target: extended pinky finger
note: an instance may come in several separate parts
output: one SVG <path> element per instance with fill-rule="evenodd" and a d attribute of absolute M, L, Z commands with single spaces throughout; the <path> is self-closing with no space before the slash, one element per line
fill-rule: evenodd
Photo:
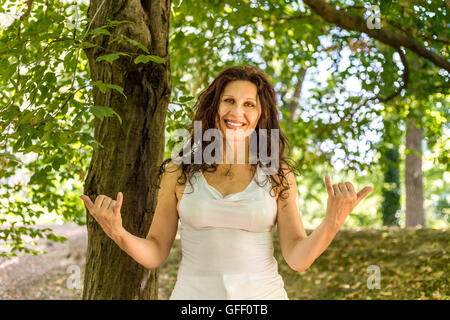
<path fill-rule="evenodd" d="M 334 196 L 334 192 L 333 188 L 331 184 L 331 180 L 330 176 L 326 175 L 325 178 L 325 183 L 328 194 Z"/>

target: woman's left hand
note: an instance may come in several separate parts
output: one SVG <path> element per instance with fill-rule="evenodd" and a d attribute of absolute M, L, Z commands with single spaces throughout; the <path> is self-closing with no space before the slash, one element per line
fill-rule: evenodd
<path fill-rule="evenodd" d="M 357 194 L 351 182 L 340 183 L 332 185 L 330 176 L 326 175 L 325 178 L 325 182 L 328 194 L 327 208 L 325 220 L 329 223 L 337 230 L 341 228 L 350 212 L 354 209 L 365 196 L 373 190 L 373 187 L 366 186 L 360 191 Z"/>

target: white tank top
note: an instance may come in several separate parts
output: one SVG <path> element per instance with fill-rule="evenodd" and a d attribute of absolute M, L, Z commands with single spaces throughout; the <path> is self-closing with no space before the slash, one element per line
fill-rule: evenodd
<path fill-rule="evenodd" d="M 245 190 L 223 197 L 221 193 L 209 184 L 201 172 L 196 172 L 192 178 L 192 187 L 187 181 L 184 193 L 178 205 L 181 229 L 180 234 L 182 256 L 175 286 L 169 299 L 183 299 L 187 300 L 202 299 L 206 300 L 217 299 L 225 300 L 230 299 L 281 299 L 288 300 L 283 281 L 278 272 L 278 265 L 273 253 L 272 229 L 276 222 L 277 204 L 276 199 L 269 194 L 271 183 L 263 173 L 261 168 L 257 167 L 254 177 Z M 258 186 L 256 179 L 263 187 Z"/>

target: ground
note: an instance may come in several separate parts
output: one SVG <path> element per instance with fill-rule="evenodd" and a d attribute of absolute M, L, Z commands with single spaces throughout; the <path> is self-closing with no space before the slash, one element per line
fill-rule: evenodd
<path fill-rule="evenodd" d="M 85 254 L 87 245 L 87 233 L 86 228 L 73 224 L 67 224 L 63 225 L 40 225 L 39 228 L 52 228 L 55 234 L 66 237 L 68 239 L 65 243 L 53 242 L 49 240 L 36 238 L 36 241 L 40 250 L 44 250 L 49 253 L 36 256 L 22 253 L 18 253 L 18 257 L 13 257 L 8 260 L 0 257 L 0 299 L 81 299 L 81 290 L 68 289 L 65 280 L 72 274 L 67 272 L 67 268 L 71 265 L 79 265 L 82 275 L 84 271 Z"/>
<path fill-rule="evenodd" d="M 288 295 L 291 300 L 304 299 L 441 299 L 446 300 L 450 299 L 450 287 L 449 283 L 450 259 L 449 251 L 450 235 L 449 230 L 384 228 L 341 229 L 329 247 L 314 263 L 308 270 L 300 273 L 290 269 L 282 258 L 276 228 L 273 231 L 275 255 L 279 265 L 279 271 L 283 278 Z M 12 259 L 0 258 L 0 299 L 81 299 L 82 289 L 68 288 L 68 284 L 75 274 L 67 268 L 71 266 L 79 267 L 81 283 L 83 283 L 87 237 L 86 227 L 73 224 L 42 226 L 51 227 L 55 234 L 69 238 L 65 243 L 54 243 L 45 239 L 36 239 L 39 248 L 49 253 L 37 256 L 22 254 Z M 180 240 L 178 235 L 169 257 L 159 268 L 159 300 L 167 300 L 173 289 L 181 256 Z M 375 274 L 378 269 L 380 289 L 376 288 Z M 370 284 L 374 285 L 372 289 L 368 289 Z M 313 230 L 306 230 L 309 235 Z"/>

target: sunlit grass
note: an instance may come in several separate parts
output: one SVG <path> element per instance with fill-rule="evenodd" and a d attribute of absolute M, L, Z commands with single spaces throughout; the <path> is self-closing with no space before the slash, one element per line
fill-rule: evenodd
<path fill-rule="evenodd" d="M 450 299 L 449 273 L 450 259 L 448 244 L 450 240 L 450 233 L 448 229 L 434 230 L 429 228 L 417 229 L 391 228 L 381 227 L 379 228 L 361 228 L 341 229 L 329 247 L 313 264 L 307 271 L 299 273 L 293 270 L 287 265 L 282 256 L 280 249 L 277 231 L 273 229 L 274 245 L 274 255 L 278 262 L 280 273 L 283 278 L 288 295 L 291 300 L 338 299 L 360 299 L 364 300 L 389 299 Z M 160 280 L 159 299 L 168 299 L 174 287 L 181 255 L 180 240 L 176 239 L 169 257 L 159 270 Z M 368 289 L 368 279 L 371 274 L 367 268 L 372 265 L 380 267 L 380 289 Z M 306 230 L 309 235 L 313 230 Z"/>

